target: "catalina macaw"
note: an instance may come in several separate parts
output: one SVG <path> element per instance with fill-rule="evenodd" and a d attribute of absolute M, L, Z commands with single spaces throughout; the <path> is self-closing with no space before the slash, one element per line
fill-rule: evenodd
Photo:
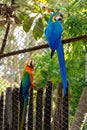
<path fill-rule="evenodd" d="M 34 60 L 31 59 L 26 65 L 25 68 L 24 73 L 23 73 L 20 87 L 20 93 L 22 96 L 24 101 L 23 112 L 21 121 L 20 126 L 20 130 L 23 130 L 25 115 L 26 117 L 27 107 L 29 94 L 29 90 L 32 88 L 34 88 L 33 79 L 34 64 Z"/>
<path fill-rule="evenodd" d="M 60 21 L 63 17 L 61 14 L 54 13 L 52 14 L 51 15 L 49 19 L 48 24 L 45 30 L 45 36 L 49 46 L 51 49 L 51 58 L 53 57 L 55 50 L 56 50 L 58 57 L 60 68 L 60 69 L 62 80 L 64 91 L 64 95 L 66 94 L 66 90 L 68 86 L 67 84 L 66 71 L 65 63 L 64 54 L 63 48 L 61 40 L 61 36 L 63 31 L 62 25 Z"/>

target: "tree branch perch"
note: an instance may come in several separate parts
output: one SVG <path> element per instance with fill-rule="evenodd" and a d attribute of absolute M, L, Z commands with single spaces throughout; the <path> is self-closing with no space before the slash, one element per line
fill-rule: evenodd
<path fill-rule="evenodd" d="M 31 47 L 29 47 L 29 48 L 16 51 L 13 51 L 8 53 L 0 54 L 0 58 L 8 57 L 11 56 L 23 53 L 34 51 L 46 48 L 50 47 L 47 45 L 49 44 L 42 44 L 42 45 Z M 71 42 L 79 41 L 80 40 L 87 39 L 87 33 L 86 35 L 82 35 L 80 36 L 67 39 L 63 40 L 62 41 L 63 44 L 67 44 Z"/>
<path fill-rule="evenodd" d="M 3 41 L 0 52 L 0 54 L 2 54 L 6 45 L 7 37 L 9 32 L 10 24 L 8 22 L 6 30 Z"/>

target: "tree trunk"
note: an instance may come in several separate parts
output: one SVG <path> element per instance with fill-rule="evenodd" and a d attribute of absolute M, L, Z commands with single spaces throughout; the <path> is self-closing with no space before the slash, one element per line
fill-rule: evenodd
<path fill-rule="evenodd" d="M 84 124 L 87 116 L 87 88 L 84 88 L 82 95 L 79 102 L 77 110 L 75 116 L 74 120 L 72 124 L 71 130 L 82 130 Z"/>
<path fill-rule="evenodd" d="M 85 82 L 87 82 L 87 52 L 85 55 Z"/>
<path fill-rule="evenodd" d="M 87 52 L 85 55 L 85 82 L 87 82 Z M 87 130 L 87 116 L 86 118 L 85 127 L 86 125 L 85 130 Z M 86 50 L 87 50 L 87 49 L 86 48 Z"/>

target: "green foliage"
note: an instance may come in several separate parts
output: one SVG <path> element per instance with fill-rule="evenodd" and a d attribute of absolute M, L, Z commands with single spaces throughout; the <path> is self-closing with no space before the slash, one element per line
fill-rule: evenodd
<path fill-rule="evenodd" d="M 39 18 L 36 22 L 36 23 L 33 30 L 33 35 L 36 40 L 40 39 L 42 37 L 43 33 L 44 26 L 43 23 L 42 18 Z"/>
<path fill-rule="evenodd" d="M 50 53 L 47 52 L 43 53 L 43 55 L 37 54 L 36 54 L 34 58 L 35 58 L 36 63 L 35 74 L 35 80 L 36 86 L 44 87 L 46 84 L 47 80 L 51 80 L 54 84 L 55 88 L 58 86 L 58 82 L 60 79 L 59 72 L 59 68 L 56 62 L 57 62 L 56 56 L 56 54 L 52 60 L 50 57 Z"/>
<path fill-rule="evenodd" d="M 33 20 L 34 19 L 28 16 L 25 20 L 24 18 L 23 27 L 24 31 L 27 32 L 30 30 Z"/>
<path fill-rule="evenodd" d="M 27 13 L 24 11 L 20 13 L 19 12 L 18 16 L 21 21 L 22 22 L 29 17 L 28 13 Z"/>
<path fill-rule="evenodd" d="M 5 91 L 5 87 L 10 87 L 10 83 L 6 80 L 4 78 L 0 77 L 0 93 Z M 4 89 L 3 90 L 3 88 L 4 88 Z"/>

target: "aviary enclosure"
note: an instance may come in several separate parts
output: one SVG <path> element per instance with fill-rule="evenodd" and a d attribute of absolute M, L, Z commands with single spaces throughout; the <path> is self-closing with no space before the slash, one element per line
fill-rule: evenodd
<path fill-rule="evenodd" d="M 87 123 L 86 119 L 87 115 L 87 6 L 87 1 L 85 0 L 71 1 L 67 0 L 62 0 L 62 2 L 59 0 L 14 0 L 0 0 L 0 43 L 1 41 L 0 48 L 0 81 L 0 130 L 20 130 L 20 121 L 22 117 L 23 107 L 24 102 L 20 94 L 20 84 L 23 71 L 27 60 L 32 57 L 35 61 L 34 82 L 35 88 L 30 90 L 29 102 L 27 109 L 27 115 L 24 124 L 23 130 L 87 130 Z M 68 82 L 69 82 L 69 89 L 67 89 L 67 93 L 64 97 L 62 86 L 60 72 L 56 52 L 52 60 L 50 57 L 50 50 L 44 36 L 44 30 L 47 25 L 48 20 L 49 16 L 52 11 L 61 12 L 63 15 L 63 32 L 62 41 L 64 49 L 66 65 Z"/>

